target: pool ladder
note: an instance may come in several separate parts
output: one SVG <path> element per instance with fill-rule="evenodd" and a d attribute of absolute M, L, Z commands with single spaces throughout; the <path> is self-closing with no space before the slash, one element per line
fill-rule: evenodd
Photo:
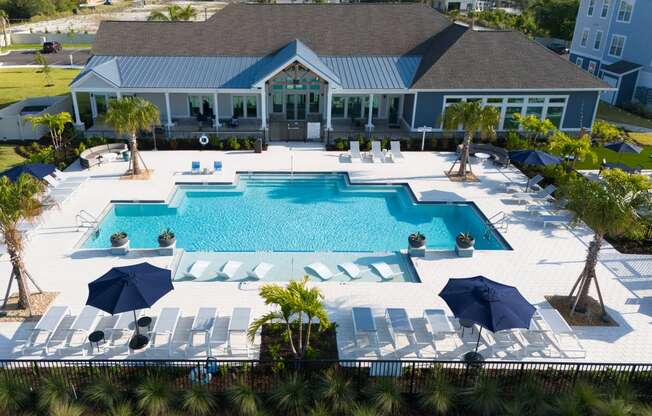
<path fill-rule="evenodd" d="M 504 211 L 500 211 L 485 221 L 485 224 L 488 226 L 483 235 L 484 239 L 488 239 L 491 235 L 493 229 L 505 232 L 508 230 L 508 216 Z"/>
<path fill-rule="evenodd" d="M 76 215 L 75 219 L 78 231 L 83 228 L 96 228 L 99 223 L 96 217 L 91 214 L 86 210 L 82 209 Z M 99 228 L 97 231 L 99 232 Z"/>

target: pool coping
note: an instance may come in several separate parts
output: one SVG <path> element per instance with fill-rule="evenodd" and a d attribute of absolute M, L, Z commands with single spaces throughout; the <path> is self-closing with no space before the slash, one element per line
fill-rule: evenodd
<path fill-rule="evenodd" d="M 318 172 L 304 171 L 289 172 L 285 171 L 235 171 L 235 181 L 175 181 L 165 200 L 158 199 L 144 200 L 110 200 L 103 210 L 97 217 L 97 226 L 86 231 L 72 249 L 79 250 L 88 250 L 82 247 L 89 237 L 97 228 L 107 214 L 112 205 L 136 203 L 145 204 L 169 204 L 181 186 L 238 186 L 241 175 L 276 175 L 280 176 L 307 175 L 317 176 L 324 175 L 343 176 L 348 186 L 398 186 L 406 188 L 413 204 L 421 205 L 468 205 L 477 213 L 485 224 L 504 247 L 499 250 L 475 250 L 482 251 L 513 251 L 514 249 L 474 201 L 427 201 L 419 200 L 408 182 L 383 182 L 373 181 L 361 183 L 352 181 L 349 171 L 322 171 Z M 454 251 L 452 250 L 431 250 L 435 251 Z"/>

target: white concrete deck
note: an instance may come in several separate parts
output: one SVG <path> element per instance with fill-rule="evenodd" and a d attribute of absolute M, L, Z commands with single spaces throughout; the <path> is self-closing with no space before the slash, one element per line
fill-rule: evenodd
<path fill-rule="evenodd" d="M 501 211 L 511 215 L 509 230 L 503 234 L 514 251 L 476 251 L 474 258 L 458 258 L 448 252 L 433 252 L 414 262 L 423 283 L 317 283 L 325 295 L 325 302 L 330 316 L 338 325 L 338 341 L 341 358 L 416 358 L 414 347 L 400 348 L 395 355 L 390 346 L 391 340 L 383 319 L 385 307 L 401 307 L 406 308 L 415 326 L 417 341 L 427 341 L 422 313 L 425 308 L 449 309 L 437 295 L 449 278 L 482 275 L 517 287 L 531 303 L 545 306 L 545 295 L 567 294 L 583 265 L 590 232 L 549 226 L 544 229 L 534 222 L 520 220 L 527 217 L 523 207 L 512 203 L 504 185 L 511 180 L 525 181 L 517 170 L 497 169 L 489 164 L 473 164 L 474 171 L 482 180 L 478 183 L 453 183 L 444 176 L 454 157 L 449 153 L 405 153 L 405 164 L 353 164 L 341 161 L 338 152 L 326 152 L 313 146 L 289 148 L 282 146 L 272 146 L 262 154 L 239 152 L 160 151 L 142 153 L 146 163 L 153 171 L 152 177 L 145 181 L 122 180 L 118 177 L 126 170 L 126 162 L 113 162 L 79 173 L 91 177 L 61 209 L 50 212 L 30 240 L 26 250 L 26 263 L 31 273 L 45 290 L 61 292 L 54 304 L 69 305 L 75 314 L 83 308 L 87 295 L 87 284 L 114 266 L 147 261 L 160 266 L 168 266 L 173 258 L 133 254 L 122 257 L 75 253 L 75 247 L 84 232 L 76 230 L 75 215 L 82 209 L 98 216 L 111 200 L 167 199 L 176 181 L 232 181 L 236 171 L 290 171 L 293 162 L 294 171 L 347 171 L 355 182 L 407 182 L 421 200 L 473 200 L 488 218 Z M 587 352 L 586 361 L 615 362 L 651 362 L 652 356 L 652 260 L 643 256 L 622 255 L 606 246 L 597 273 L 610 313 L 621 326 L 606 328 L 575 328 Z M 237 283 L 211 282 L 176 282 L 174 291 L 161 299 L 149 313 L 153 315 L 165 306 L 181 307 L 183 316 L 175 343 L 175 358 L 183 358 L 191 317 L 199 306 L 214 306 L 219 309 L 216 354 L 221 354 L 229 316 L 233 307 L 246 306 L 253 308 L 254 317 L 267 310 L 252 283 L 240 289 Z M 381 345 L 380 351 L 359 349 L 354 346 L 351 310 L 352 306 L 370 306 L 375 312 Z M 34 323 L 2 323 L 0 327 L 0 358 L 38 357 L 38 352 L 23 356 L 19 349 Z M 205 167 L 217 159 L 224 161 L 224 172 L 220 175 L 185 175 L 192 160 L 200 160 Z M 4 288 L 10 271 L 6 256 L 0 264 L 0 284 Z M 125 357 L 124 351 L 106 354 L 102 357 Z M 461 350 L 441 358 L 460 358 Z M 162 356 L 145 352 L 142 356 L 161 358 Z M 519 359 L 514 354 L 498 358 Z M 54 357 L 65 357 L 72 354 L 65 352 Z M 524 359 L 542 360 L 536 356 Z"/>

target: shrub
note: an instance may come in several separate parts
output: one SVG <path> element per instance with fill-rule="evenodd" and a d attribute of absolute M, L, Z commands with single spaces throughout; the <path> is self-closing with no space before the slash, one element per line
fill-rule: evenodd
<path fill-rule="evenodd" d="M 174 398 L 174 394 L 165 383 L 155 379 L 144 381 L 136 390 L 136 394 L 138 399 L 138 405 L 141 410 L 149 416 L 164 416 L 171 410 Z"/>
<path fill-rule="evenodd" d="M 528 141 L 521 137 L 519 133 L 515 131 L 508 131 L 505 137 L 506 141 L 506 148 L 509 150 L 525 149 L 529 147 Z"/>
<path fill-rule="evenodd" d="M 322 401 L 328 404 L 333 413 L 338 414 L 344 414 L 354 405 L 356 397 L 356 391 L 351 380 L 346 378 L 334 367 L 325 370 L 319 381 L 318 393 Z"/>
<path fill-rule="evenodd" d="M 349 150 L 349 141 L 343 138 L 337 138 L 335 141 L 335 149 L 339 151 L 344 151 Z"/>
<path fill-rule="evenodd" d="M 238 383 L 227 390 L 226 396 L 235 414 L 238 414 L 242 416 L 255 416 L 259 414 L 261 407 L 260 399 L 248 384 Z"/>
<path fill-rule="evenodd" d="M 223 143 L 216 134 L 212 134 L 208 135 L 210 147 L 215 150 L 222 150 L 223 148 Z"/>
<path fill-rule="evenodd" d="M 182 393 L 181 402 L 182 400 L 182 408 L 187 414 L 195 416 L 205 416 L 213 414 L 217 404 L 215 397 L 213 395 L 205 386 L 197 384 Z"/>
<path fill-rule="evenodd" d="M 594 122 L 592 130 L 592 138 L 599 142 L 599 143 L 604 144 L 609 142 L 618 141 L 622 139 L 624 135 L 623 131 L 615 125 L 605 121 L 598 120 Z"/>
<path fill-rule="evenodd" d="M 249 150 L 253 149 L 253 146 L 251 138 L 247 137 L 237 140 L 240 146 L 241 149 L 245 150 Z"/>
<path fill-rule="evenodd" d="M 111 408 L 117 404 L 122 398 L 124 393 L 123 386 L 119 383 L 108 377 L 103 377 L 91 383 L 84 391 L 84 397 L 88 403 L 99 408 Z"/>
<path fill-rule="evenodd" d="M 288 376 L 286 381 L 279 386 L 276 390 L 271 393 L 270 397 L 270 401 L 280 414 L 292 416 L 304 416 L 308 410 L 312 402 L 309 387 L 305 380 L 295 372 Z"/>
<path fill-rule="evenodd" d="M 240 144 L 237 139 L 237 138 L 232 136 L 228 138 L 226 144 L 226 149 L 231 150 L 239 150 L 240 148 Z"/>
<path fill-rule="evenodd" d="M 401 414 L 402 411 L 406 404 L 403 396 L 399 387 L 393 378 L 389 377 L 383 377 L 376 382 L 368 386 L 367 393 L 369 400 L 374 406 L 378 415 L 390 415 Z"/>
<path fill-rule="evenodd" d="M 644 118 L 652 119 L 652 112 L 646 106 L 640 103 L 632 102 L 622 106 L 623 109 L 636 115 L 640 116 Z"/>
<path fill-rule="evenodd" d="M 447 381 L 445 377 L 439 374 L 430 380 L 426 388 L 419 396 L 419 406 L 426 411 L 432 413 L 439 415 L 449 414 L 454 407 L 456 396 L 456 392 L 453 386 Z"/>

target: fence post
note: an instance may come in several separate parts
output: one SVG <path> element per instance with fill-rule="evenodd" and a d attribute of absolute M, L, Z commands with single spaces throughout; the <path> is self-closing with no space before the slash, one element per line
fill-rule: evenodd
<path fill-rule="evenodd" d="M 410 384 L 410 388 L 409 390 L 410 394 L 414 394 L 414 385 L 416 366 L 416 364 L 413 360 L 412 365 L 412 367 Z"/>

